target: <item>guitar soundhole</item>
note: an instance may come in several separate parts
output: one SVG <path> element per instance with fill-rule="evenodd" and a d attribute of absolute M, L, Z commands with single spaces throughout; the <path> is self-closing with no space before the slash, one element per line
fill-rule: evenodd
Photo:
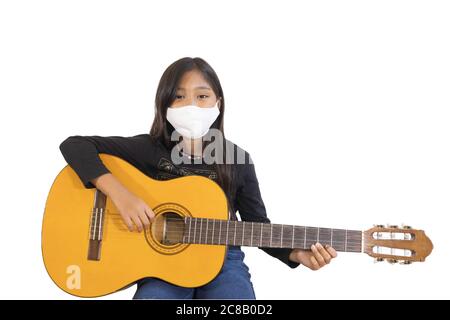
<path fill-rule="evenodd" d="M 162 254 L 178 254 L 189 246 L 189 244 L 183 242 L 185 227 L 185 217 L 192 217 L 188 209 L 176 203 L 164 203 L 152 209 L 155 214 L 155 219 L 151 226 L 152 227 L 145 232 L 145 238 L 152 249 Z"/>
<path fill-rule="evenodd" d="M 183 239 L 184 229 L 184 220 L 181 216 L 176 213 L 172 212 L 166 212 L 157 216 L 152 226 L 152 232 L 154 237 L 156 241 L 163 245 L 168 246 L 175 245 L 181 243 Z"/>

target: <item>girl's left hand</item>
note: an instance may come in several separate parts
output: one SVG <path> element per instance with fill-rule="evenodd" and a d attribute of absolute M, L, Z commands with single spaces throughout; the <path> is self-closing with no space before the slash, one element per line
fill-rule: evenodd
<path fill-rule="evenodd" d="M 325 247 L 320 244 L 321 243 L 317 243 L 311 246 L 311 250 L 293 249 L 289 257 L 290 260 L 304 265 L 312 270 L 317 270 L 321 268 L 330 262 L 333 258 L 337 257 L 337 252 L 331 246 L 327 245 Z"/>

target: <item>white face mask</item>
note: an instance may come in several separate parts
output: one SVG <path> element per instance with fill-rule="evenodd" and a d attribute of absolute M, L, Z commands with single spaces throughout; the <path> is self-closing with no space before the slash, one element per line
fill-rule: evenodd
<path fill-rule="evenodd" d="M 207 107 L 203 108 L 192 105 L 174 108 L 169 106 L 166 117 L 169 122 L 175 129 L 179 133 L 183 136 L 191 139 L 195 139 L 205 136 L 210 127 L 220 114 L 217 101 L 213 107 Z"/>

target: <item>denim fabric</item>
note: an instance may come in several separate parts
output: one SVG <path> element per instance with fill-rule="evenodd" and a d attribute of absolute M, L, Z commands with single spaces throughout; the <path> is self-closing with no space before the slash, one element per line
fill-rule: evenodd
<path fill-rule="evenodd" d="M 227 252 L 227 256 L 223 268 L 216 278 L 209 283 L 203 286 L 195 288 L 186 288 L 177 286 L 156 278 L 145 278 L 138 282 L 138 287 L 133 299 L 255 299 L 255 295 L 248 266 L 244 263 L 245 254 L 239 247 L 230 246 Z"/>

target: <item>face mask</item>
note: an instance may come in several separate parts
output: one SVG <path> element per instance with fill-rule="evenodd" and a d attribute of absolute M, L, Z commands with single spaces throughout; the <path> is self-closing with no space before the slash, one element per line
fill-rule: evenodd
<path fill-rule="evenodd" d="M 174 108 L 170 107 L 168 108 L 166 117 L 169 122 L 175 129 L 179 133 L 183 136 L 191 139 L 195 139 L 205 136 L 210 127 L 220 114 L 220 112 L 217 103 L 212 107 L 203 108 L 192 105 Z"/>

